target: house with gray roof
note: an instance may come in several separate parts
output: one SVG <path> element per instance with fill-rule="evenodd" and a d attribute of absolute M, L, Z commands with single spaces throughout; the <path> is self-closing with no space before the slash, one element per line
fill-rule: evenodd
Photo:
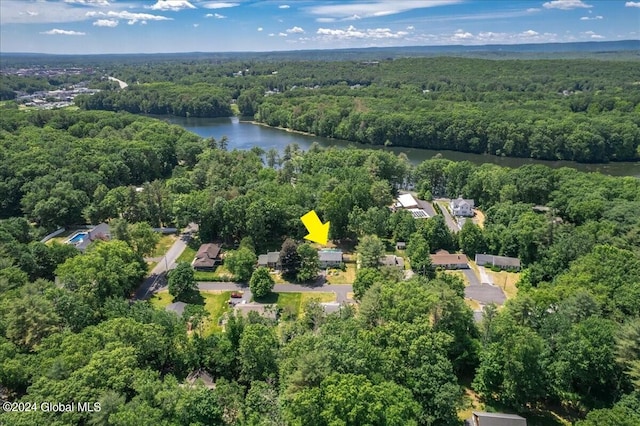
<path fill-rule="evenodd" d="M 464 199 L 460 197 L 456 199 L 452 199 L 449 206 L 453 216 L 466 217 L 473 217 L 474 215 L 473 209 L 474 209 L 474 199 Z"/>
<path fill-rule="evenodd" d="M 497 413 L 481 412 L 473 411 L 471 418 L 466 422 L 472 426 L 527 426 L 527 422 L 525 418 L 515 414 Z"/>
<path fill-rule="evenodd" d="M 343 252 L 340 250 L 320 250 L 318 253 L 319 259 L 319 263 L 321 268 L 337 267 L 343 263 Z"/>
<path fill-rule="evenodd" d="M 266 254 L 262 254 L 258 256 L 258 266 L 262 267 L 266 267 L 272 269 L 278 269 L 280 265 L 279 264 L 279 260 L 280 252 L 274 251 Z"/>
<path fill-rule="evenodd" d="M 521 267 L 521 263 L 519 258 L 508 257 L 504 256 L 498 256 L 483 254 L 476 254 L 475 259 L 476 264 L 480 266 L 486 266 L 484 265 L 494 266 L 504 270 L 520 271 Z"/>
<path fill-rule="evenodd" d="M 80 251 L 84 252 L 92 242 L 99 240 L 109 241 L 111 239 L 110 228 L 107 223 L 101 223 L 88 231 L 87 231 L 83 238 L 78 238 L 79 233 L 67 242 L 74 245 Z M 80 241 L 73 241 L 77 239 Z"/>
<path fill-rule="evenodd" d="M 394 255 L 386 255 L 379 259 L 381 266 L 394 267 L 400 269 L 404 269 L 404 259 L 401 257 Z"/>

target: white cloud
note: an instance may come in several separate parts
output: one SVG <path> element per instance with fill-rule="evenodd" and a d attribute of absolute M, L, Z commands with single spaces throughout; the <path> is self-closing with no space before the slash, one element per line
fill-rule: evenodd
<path fill-rule="evenodd" d="M 110 6 L 110 4 L 108 0 L 64 0 L 65 3 L 73 4 L 77 4 L 93 6 Z"/>
<path fill-rule="evenodd" d="M 470 39 L 474 38 L 473 34 L 469 32 L 465 32 L 464 30 L 460 29 L 459 29 L 454 33 L 453 38 L 456 40 L 463 40 Z"/>
<path fill-rule="evenodd" d="M 258 32 L 262 32 L 263 31 L 263 27 L 258 27 L 257 30 Z"/>
<path fill-rule="evenodd" d="M 178 11 L 184 9 L 195 9 L 196 7 L 187 0 L 159 0 L 153 5 L 147 8 L 154 10 L 167 11 L 169 10 L 174 11 Z"/>
<path fill-rule="evenodd" d="M 269 33 L 268 35 L 269 37 L 273 37 L 276 35 L 273 33 Z"/>
<path fill-rule="evenodd" d="M 146 13 L 134 13 L 127 11 L 110 11 L 106 13 L 102 12 L 91 11 L 86 13 L 86 17 L 94 17 L 103 16 L 111 18 L 127 20 L 128 25 L 133 25 L 139 22 L 143 25 L 147 23 L 147 21 L 157 21 L 172 20 L 172 18 L 164 17 L 166 16 L 148 14 Z"/>
<path fill-rule="evenodd" d="M 199 24 L 198 23 L 194 23 L 193 26 L 194 28 L 198 28 L 199 26 Z"/>
<path fill-rule="evenodd" d="M 335 18 L 321 17 L 316 19 L 316 22 L 323 23 L 328 23 L 335 22 L 336 20 Z"/>
<path fill-rule="evenodd" d="M 539 35 L 539 33 L 533 30 L 529 30 L 522 32 L 521 35 L 527 37 L 531 37 Z"/>
<path fill-rule="evenodd" d="M 365 3 L 328 4 L 310 7 L 306 9 L 311 14 L 334 18 L 348 18 L 357 15 L 364 18 L 386 16 L 406 12 L 411 10 L 461 3 L 462 0 L 396 0 L 392 2 L 380 0 L 373 0 Z"/>
<path fill-rule="evenodd" d="M 285 4 L 281 5 L 280 4 L 279 9 L 289 9 L 290 7 L 289 5 Z"/>
<path fill-rule="evenodd" d="M 416 28 L 412 25 L 408 26 L 405 28 L 410 31 L 415 29 Z"/>
<path fill-rule="evenodd" d="M 303 28 L 297 26 L 293 26 L 295 27 L 286 30 L 287 33 L 303 33 L 305 32 Z"/>
<path fill-rule="evenodd" d="M 541 11 L 541 9 L 539 8 L 530 8 L 526 9 L 526 12 L 531 13 L 533 13 Z"/>
<path fill-rule="evenodd" d="M 587 36 L 588 36 L 592 39 L 600 39 L 604 38 L 603 36 L 598 34 L 593 31 L 587 31 L 580 34 Z"/>
<path fill-rule="evenodd" d="M 78 36 L 82 36 L 86 34 L 87 33 L 70 30 L 54 29 L 48 31 L 42 32 L 39 34 L 54 35 L 65 35 Z"/>
<path fill-rule="evenodd" d="M 207 18 L 210 18 L 223 19 L 227 18 L 227 16 L 217 13 L 208 13 L 204 16 Z"/>
<path fill-rule="evenodd" d="M 286 37 L 289 35 L 286 33 L 280 32 L 278 35 L 281 37 Z"/>
<path fill-rule="evenodd" d="M 95 26 L 104 27 L 108 27 L 112 28 L 118 26 L 119 22 L 118 20 L 110 19 L 100 19 L 92 23 Z"/>
<path fill-rule="evenodd" d="M 202 3 L 201 6 L 208 9 L 216 9 L 229 8 L 239 6 L 239 3 L 225 2 L 205 2 L 207 3 Z"/>
<path fill-rule="evenodd" d="M 594 17 L 590 17 L 586 16 L 580 18 L 580 20 L 584 21 L 595 20 L 602 20 L 604 16 L 598 15 Z"/>
<path fill-rule="evenodd" d="M 633 7 L 640 8 L 640 2 L 629 1 L 625 3 L 625 7 Z"/>
<path fill-rule="evenodd" d="M 353 39 L 399 39 L 409 34 L 405 31 L 394 32 L 388 28 L 364 29 L 360 30 L 350 25 L 346 30 L 340 29 L 318 28 L 316 34 L 325 40 L 334 39 L 344 40 Z"/>
<path fill-rule="evenodd" d="M 578 8 L 590 8 L 594 6 L 585 3 L 581 0 L 553 0 L 544 3 L 542 7 L 549 9 L 553 9 L 570 10 Z"/>
<path fill-rule="evenodd" d="M 0 24 L 19 24 L 23 23 L 34 24 L 52 24 L 81 21 L 86 20 L 86 11 L 94 9 L 100 9 L 108 5 L 108 2 L 73 2 L 75 3 L 44 1 L 4 0 L 0 0 Z M 124 5 L 112 5 L 113 10 L 124 7 Z"/>

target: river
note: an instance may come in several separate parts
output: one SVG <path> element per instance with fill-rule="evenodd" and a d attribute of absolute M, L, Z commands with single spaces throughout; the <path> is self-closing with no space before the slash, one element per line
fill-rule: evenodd
<path fill-rule="evenodd" d="M 542 164 L 553 168 L 570 167 L 587 172 L 598 172 L 609 175 L 618 176 L 634 176 L 640 178 L 640 162 L 614 162 L 606 164 L 584 164 L 568 161 L 548 161 L 523 158 L 503 157 L 444 150 L 440 151 L 402 147 L 381 147 L 355 143 L 347 141 L 317 137 L 259 125 L 246 121 L 241 121 L 237 117 L 221 118 L 189 118 L 170 116 L 155 116 L 155 117 L 180 126 L 202 137 L 213 137 L 218 140 L 223 136 L 228 136 L 228 149 L 237 149 L 246 150 L 259 145 L 264 151 L 274 148 L 281 152 L 287 144 L 296 143 L 304 150 L 308 149 L 314 141 L 325 147 L 333 146 L 342 148 L 350 146 L 369 149 L 383 149 L 391 151 L 397 154 L 404 152 L 413 164 L 418 164 L 439 154 L 444 158 L 455 161 L 467 160 L 475 164 L 492 163 L 502 166 L 515 168 L 527 164 Z"/>

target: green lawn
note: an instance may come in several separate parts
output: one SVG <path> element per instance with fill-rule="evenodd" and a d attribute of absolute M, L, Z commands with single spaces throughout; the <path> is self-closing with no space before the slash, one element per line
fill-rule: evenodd
<path fill-rule="evenodd" d="M 327 275 L 326 280 L 328 284 L 351 284 L 355 281 L 356 271 L 356 263 L 345 263 L 346 267 L 346 271 L 341 271 L 340 269 L 330 268 Z"/>
<path fill-rule="evenodd" d="M 207 335 L 212 333 L 221 331 L 221 328 L 218 324 L 218 320 L 223 314 L 229 310 L 228 302 L 231 292 L 229 291 L 201 291 L 200 295 L 203 301 L 205 310 L 210 314 L 209 318 L 204 322 L 204 334 Z M 161 291 L 153 295 L 149 302 L 154 306 L 160 308 L 164 308 L 173 302 L 173 297 L 166 291 Z"/>
<path fill-rule="evenodd" d="M 194 277 L 196 281 L 233 281 L 233 275 L 224 265 L 220 265 L 213 271 L 194 271 Z"/>
<path fill-rule="evenodd" d="M 177 258 L 177 263 L 182 262 L 191 263 L 195 257 L 197 251 L 191 247 L 187 246 L 181 255 Z"/>
<path fill-rule="evenodd" d="M 162 235 L 160 239 L 155 248 L 153 253 L 148 257 L 159 257 L 164 256 L 173 243 L 177 240 L 177 235 L 173 234 L 166 235 Z"/>
<path fill-rule="evenodd" d="M 268 304 L 274 304 L 282 310 L 282 316 L 286 319 L 294 319 L 298 317 L 302 314 L 306 302 L 310 300 L 315 299 L 322 303 L 327 302 L 334 302 L 336 299 L 335 293 L 323 292 L 285 292 L 281 293 L 272 293 L 263 298 L 254 300 L 257 302 Z"/>

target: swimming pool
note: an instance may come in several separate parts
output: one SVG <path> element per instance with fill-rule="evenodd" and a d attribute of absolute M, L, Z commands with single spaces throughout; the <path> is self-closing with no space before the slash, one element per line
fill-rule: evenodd
<path fill-rule="evenodd" d="M 76 245 L 83 241 L 84 239 L 88 234 L 87 232 L 79 232 L 75 234 L 65 242 L 68 244 L 71 244 Z"/>

